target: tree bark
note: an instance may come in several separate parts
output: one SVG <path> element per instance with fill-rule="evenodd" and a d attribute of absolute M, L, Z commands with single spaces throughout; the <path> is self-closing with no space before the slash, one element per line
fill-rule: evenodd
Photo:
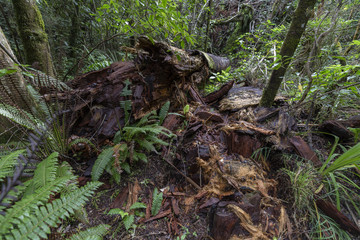
<path fill-rule="evenodd" d="M 308 21 L 312 14 L 316 0 L 300 0 L 299 2 L 289 29 L 287 33 L 286 37 L 280 51 L 281 60 L 281 66 L 277 69 L 272 72 L 270 79 L 265 89 L 260 102 L 260 106 L 266 107 L 270 107 L 272 105 L 277 92 L 280 86 L 286 71 L 290 63 L 292 57 L 297 47 L 303 33 L 306 27 Z"/>
<path fill-rule="evenodd" d="M 51 57 L 50 49 L 48 41 L 48 37 L 45 31 L 45 28 L 42 16 L 36 4 L 36 0 L 11 0 L 14 6 L 17 24 L 22 42 L 25 52 L 25 56 L 27 64 L 33 65 L 39 70 L 44 72 L 51 76 L 55 76 L 54 70 Z"/>
<path fill-rule="evenodd" d="M 14 69 L 18 71 L 11 74 L 7 74 L 0 77 L 0 104 L 6 104 L 20 108 L 26 110 L 27 112 L 31 112 L 31 107 L 29 106 L 30 98 L 27 91 L 25 84 L 25 80 L 19 71 L 19 68 L 15 64 L 14 59 L 16 60 L 14 55 L 7 40 L 0 26 L 0 69 Z M 5 138 L 9 136 L 1 134 L 3 133 L 13 125 L 5 118 L 0 116 L 0 138 L 1 138 Z M 12 58 L 9 56 L 11 54 Z M 2 140 L 0 139 L 0 143 Z"/>

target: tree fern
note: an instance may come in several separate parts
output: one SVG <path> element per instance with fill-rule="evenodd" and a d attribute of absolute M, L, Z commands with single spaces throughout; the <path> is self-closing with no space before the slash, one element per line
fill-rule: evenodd
<path fill-rule="evenodd" d="M 102 236 L 104 236 L 110 227 L 111 226 L 104 224 L 102 224 L 95 227 L 89 228 L 76 234 L 74 234 L 69 238 L 66 240 L 102 240 Z"/>
<path fill-rule="evenodd" d="M 96 160 L 94 165 L 92 169 L 92 179 L 95 181 L 99 180 L 99 179 L 108 163 L 110 162 L 112 158 L 114 153 L 113 148 L 108 148 L 104 150 L 103 150 Z"/>

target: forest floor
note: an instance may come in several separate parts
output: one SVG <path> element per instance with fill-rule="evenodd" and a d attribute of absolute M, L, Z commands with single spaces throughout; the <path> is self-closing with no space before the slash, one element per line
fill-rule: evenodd
<path fill-rule="evenodd" d="M 268 109 L 260 113 L 253 106 L 234 112 L 219 113 L 216 105 L 211 108 L 195 105 L 190 107 L 186 124 L 183 123 L 184 119 L 176 115 L 169 115 L 163 126 L 176 122 L 181 124 L 177 127 L 171 126 L 178 138 L 168 147 L 162 147 L 162 153 L 149 155 L 147 164 L 138 163 L 133 165 L 130 174 L 123 174 L 120 185 L 114 183 L 106 173 L 100 180 L 103 184 L 86 206 L 87 220 L 75 220 L 70 223 L 64 223 L 56 231 L 64 236 L 90 226 L 101 224 L 108 224 L 112 226 L 105 239 L 270 239 L 277 236 L 286 239 L 297 237 L 304 238 L 308 225 L 304 222 L 297 226 L 294 222 L 296 208 L 293 189 L 289 176 L 282 171 L 286 164 L 296 166 L 296 161 L 285 162 L 283 156 L 296 153 L 306 159 L 319 161 L 306 142 L 308 132 L 304 132 L 304 125 L 298 126 L 293 118 L 285 112 L 280 112 L 261 124 L 251 124 L 251 119 L 257 114 L 267 115 L 279 108 Z M 80 176 L 79 181 L 81 185 L 91 180 L 90 169 L 97 155 L 93 153 L 92 156 L 78 157 L 73 167 Z M 332 140 L 325 135 L 312 134 L 310 139 L 316 152 L 325 154 L 330 151 Z M 125 229 L 124 219 L 118 215 L 107 215 L 112 208 L 121 209 L 134 217 L 134 221 Z M 154 189 L 162 191 L 161 206 L 156 214 L 151 214 Z M 136 202 L 143 203 L 145 208 L 132 210 L 129 207 Z M 59 239 L 59 235 L 55 234 L 53 239 Z M 105 143 L 112 145 L 111 141 Z M 284 102 L 279 103 L 284 106 Z"/>

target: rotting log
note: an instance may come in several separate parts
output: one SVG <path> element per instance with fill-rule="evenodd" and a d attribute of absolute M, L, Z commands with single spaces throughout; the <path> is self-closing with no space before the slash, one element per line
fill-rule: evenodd
<path fill-rule="evenodd" d="M 138 54 L 136 60 L 129 62 L 117 62 L 106 68 L 85 74 L 72 80 L 69 84 L 73 90 L 61 96 L 62 100 L 67 101 L 72 110 L 68 126 L 71 134 L 88 137 L 95 136 L 99 142 L 113 137 L 119 126 L 124 126 L 124 111 L 121 107 L 120 101 L 131 100 L 132 104 L 132 115 L 134 119 L 139 119 L 148 113 L 161 107 L 166 101 L 170 100 L 174 108 L 183 107 L 188 102 L 188 98 L 201 104 L 205 104 L 196 86 L 208 79 L 211 71 L 220 71 L 226 68 L 230 63 L 228 59 L 208 54 L 195 50 L 188 51 L 176 48 L 162 42 L 151 41 L 147 38 L 140 37 L 136 46 Z M 122 94 L 125 87 L 132 91 L 130 95 Z"/>

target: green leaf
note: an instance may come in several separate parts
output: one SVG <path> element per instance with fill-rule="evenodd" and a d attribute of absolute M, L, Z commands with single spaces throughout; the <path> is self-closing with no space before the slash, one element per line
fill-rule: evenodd
<path fill-rule="evenodd" d="M 168 113 L 168 112 L 170 105 L 170 101 L 167 101 L 162 107 L 160 110 L 159 115 L 159 119 L 160 123 L 158 124 L 162 125 L 162 124 Z"/>
<path fill-rule="evenodd" d="M 92 174 L 92 180 L 95 181 L 99 180 L 99 179 L 103 172 L 105 168 L 109 163 L 112 160 L 114 152 L 112 147 L 111 147 L 102 151 L 99 155 L 93 166 L 91 176 Z"/>
<path fill-rule="evenodd" d="M 153 216 L 157 215 L 159 213 L 161 206 L 163 198 L 163 193 L 161 192 L 159 193 L 157 188 L 155 188 L 153 194 L 153 199 L 151 212 Z"/>
<path fill-rule="evenodd" d="M 126 230 L 129 230 L 132 226 L 134 222 L 134 215 L 128 215 L 124 217 L 123 222 Z"/>
<path fill-rule="evenodd" d="M 143 203 L 139 202 L 135 202 L 130 208 L 130 210 L 137 209 L 143 209 L 141 208 L 146 209 L 147 207 L 147 205 Z"/>

